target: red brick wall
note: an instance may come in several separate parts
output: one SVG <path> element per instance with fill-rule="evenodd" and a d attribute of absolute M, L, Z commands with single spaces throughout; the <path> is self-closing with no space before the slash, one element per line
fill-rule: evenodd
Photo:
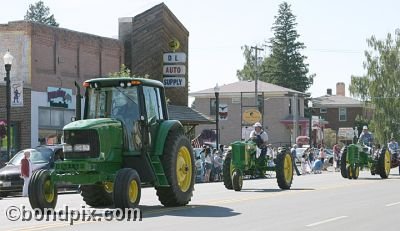
<path fill-rule="evenodd" d="M 124 49 L 122 42 L 117 40 L 68 30 L 60 28 L 56 28 L 33 23 L 31 24 L 32 42 L 32 88 L 36 91 L 46 92 L 48 86 L 60 86 L 74 89 L 75 94 L 74 80 L 81 84 L 84 80 L 97 77 L 105 76 L 112 72 L 118 71 L 120 66 L 123 62 Z"/>
<path fill-rule="evenodd" d="M 325 126 L 327 127 L 337 131 L 339 127 L 354 127 L 355 125 L 355 120 L 358 114 L 359 116 L 363 115 L 363 108 L 361 107 L 354 107 L 352 108 L 347 108 L 347 120 L 345 121 L 339 121 L 339 108 L 327 108 L 327 113 L 320 113 L 320 108 L 313 108 L 313 115 L 316 116 L 320 116 L 330 123 Z"/>

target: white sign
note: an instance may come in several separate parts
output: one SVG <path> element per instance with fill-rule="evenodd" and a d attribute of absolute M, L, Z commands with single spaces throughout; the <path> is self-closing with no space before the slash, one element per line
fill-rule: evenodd
<path fill-rule="evenodd" d="M 178 52 L 174 53 L 164 53 L 163 58 L 163 62 L 166 63 L 186 63 L 186 54 L 182 52 Z"/>
<path fill-rule="evenodd" d="M 167 87 L 185 87 L 185 77 L 164 77 L 163 80 L 164 86 Z"/>
<path fill-rule="evenodd" d="M 338 131 L 339 140 L 352 140 L 354 136 L 354 131 L 352 127 L 341 127 L 343 128 L 339 128 Z"/>
<path fill-rule="evenodd" d="M 23 81 L 12 81 L 11 84 L 11 97 L 12 95 L 11 102 L 11 107 L 23 107 Z"/>
<path fill-rule="evenodd" d="M 186 73 L 186 69 L 185 65 L 164 65 L 163 68 L 163 74 L 166 75 L 185 75 Z"/>
<path fill-rule="evenodd" d="M 226 104 L 219 104 L 219 120 L 227 120 L 228 118 L 228 105 Z"/>

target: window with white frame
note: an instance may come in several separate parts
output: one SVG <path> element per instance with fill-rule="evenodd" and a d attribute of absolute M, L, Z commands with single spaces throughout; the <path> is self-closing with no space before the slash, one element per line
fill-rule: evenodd
<path fill-rule="evenodd" d="M 327 108 L 320 108 L 320 113 L 327 113 Z"/>
<path fill-rule="evenodd" d="M 346 108 L 339 108 L 339 121 L 347 121 L 347 112 Z"/>

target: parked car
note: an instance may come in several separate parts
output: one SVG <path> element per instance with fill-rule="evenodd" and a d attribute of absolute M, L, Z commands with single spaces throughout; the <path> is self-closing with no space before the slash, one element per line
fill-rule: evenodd
<path fill-rule="evenodd" d="M 54 161 L 62 161 L 63 158 L 62 145 L 43 145 L 30 149 L 25 149 L 20 151 L 14 155 L 8 163 L 4 167 L 0 169 L 0 197 L 7 197 L 11 193 L 22 192 L 22 189 L 24 181 L 20 176 L 20 165 L 21 161 L 24 157 L 24 152 L 28 150 L 31 152 L 30 158 L 32 165 L 33 172 L 39 169 L 50 169 L 54 167 Z M 63 185 L 62 187 L 66 187 L 77 188 L 77 186 L 69 185 Z"/>

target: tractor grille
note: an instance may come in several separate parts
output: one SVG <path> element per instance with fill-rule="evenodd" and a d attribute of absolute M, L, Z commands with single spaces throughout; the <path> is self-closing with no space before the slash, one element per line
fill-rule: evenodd
<path fill-rule="evenodd" d="M 96 130 L 79 130 L 77 131 L 64 131 L 64 141 L 65 143 L 73 146 L 76 144 L 89 144 L 90 146 L 90 151 L 78 152 L 65 152 L 64 154 L 64 158 L 67 159 L 78 159 L 95 158 L 99 157 L 100 151 L 100 147 L 99 138 Z"/>

